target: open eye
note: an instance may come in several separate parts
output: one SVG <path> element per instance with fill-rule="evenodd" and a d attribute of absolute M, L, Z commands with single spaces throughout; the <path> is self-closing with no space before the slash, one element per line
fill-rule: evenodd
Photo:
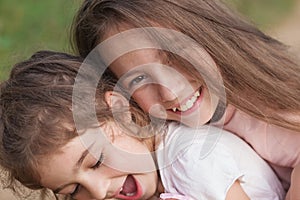
<path fill-rule="evenodd" d="M 103 164 L 104 157 L 103 153 L 101 153 L 99 158 L 97 162 L 96 162 L 94 166 L 92 166 L 92 169 L 96 169 L 101 166 L 102 162 Z"/>
<path fill-rule="evenodd" d="M 148 78 L 147 75 L 140 75 L 134 78 L 134 79 L 130 81 L 128 87 L 129 85 L 129 89 L 130 89 L 141 83 L 144 83 L 142 82 Z"/>

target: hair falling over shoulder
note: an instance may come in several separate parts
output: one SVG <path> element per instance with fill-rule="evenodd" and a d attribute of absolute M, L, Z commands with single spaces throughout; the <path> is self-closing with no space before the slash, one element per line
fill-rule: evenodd
<path fill-rule="evenodd" d="M 155 26 L 170 28 L 181 32 L 194 40 L 209 53 L 215 62 L 222 76 L 226 93 L 226 102 L 247 113 L 262 120 L 287 128 L 300 131 L 300 68 L 299 61 L 292 56 L 285 45 L 265 34 L 219 0 L 104 0 L 85 0 L 74 19 L 72 30 L 73 34 L 73 47 L 81 56 L 86 57 L 98 44 L 102 42 L 112 29 L 117 29 L 126 24 L 133 28 L 139 28 Z"/>

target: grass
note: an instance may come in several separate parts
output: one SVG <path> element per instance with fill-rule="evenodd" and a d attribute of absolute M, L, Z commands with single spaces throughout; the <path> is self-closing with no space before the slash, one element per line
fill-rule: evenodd
<path fill-rule="evenodd" d="M 24 1 L 14 0 L 0 0 L 0 71 L 0 80 L 6 79 L 12 65 L 12 64 L 30 56 L 34 52 L 38 50 L 45 49 L 65 51 L 70 51 L 69 42 L 69 36 L 68 34 L 70 25 L 75 11 L 79 5 L 79 0 L 76 1 L 72 0 L 54 0 L 44 1 L 28 0 Z"/>
<path fill-rule="evenodd" d="M 46 1 L 28 0 L 24 1 L 16 0 L 0 0 L 0 80 L 6 79 L 13 64 L 25 58 L 27 58 L 34 52 L 41 49 L 46 49 L 70 52 L 69 41 L 69 30 L 72 20 L 74 14 L 79 5 L 82 0 L 50 0 Z M 284 15 L 289 12 L 293 5 L 294 0 L 224 0 L 234 4 L 233 5 L 239 10 L 248 16 L 261 27 L 271 26 Z"/>

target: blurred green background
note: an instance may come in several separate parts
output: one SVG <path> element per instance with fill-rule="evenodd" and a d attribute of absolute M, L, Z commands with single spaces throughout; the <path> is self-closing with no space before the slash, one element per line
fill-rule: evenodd
<path fill-rule="evenodd" d="M 228 2 L 239 11 L 246 16 L 256 24 L 262 29 L 264 30 L 276 25 L 281 22 L 282 18 L 283 18 L 289 14 L 296 2 L 296 0 L 225 0 L 223 1 Z"/>
<path fill-rule="evenodd" d="M 34 52 L 41 49 L 46 49 L 71 52 L 69 37 L 69 30 L 74 15 L 82 0 L 0 0 L 0 80 L 6 79 L 12 65 L 17 62 L 28 57 Z M 259 26 L 263 29 L 267 29 L 279 23 L 290 11 L 294 4 L 295 0 L 224 0 L 227 1 L 248 17 Z"/>
<path fill-rule="evenodd" d="M 41 49 L 45 49 L 65 51 L 70 52 L 69 41 L 69 29 L 75 12 L 82 0 L 0 0 L 0 76 L 0 80 L 6 79 L 12 65 L 17 62 L 30 56 L 34 52 Z"/>

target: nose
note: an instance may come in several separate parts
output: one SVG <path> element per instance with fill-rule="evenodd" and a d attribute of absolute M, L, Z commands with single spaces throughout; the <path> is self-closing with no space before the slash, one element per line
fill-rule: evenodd
<path fill-rule="evenodd" d="M 159 84 L 158 88 L 158 92 L 161 100 L 163 101 L 161 102 L 166 102 L 175 101 L 177 99 L 177 95 L 171 91 L 175 91 L 172 88 L 164 86 L 160 84 Z"/>
<path fill-rule="evenodd" d="M 109 182 L 108 180 L 98 177 L 97 178 L 93 177 L 94 178 L 84 178 L 84 179 L 81 184 L 82 184 L 82 190 L 80 194 L 78 195 L 77 199 L 84 200 L 89 199 L 93 200 L 95 199 L 99 200 L 106 199 L 108 194 Z"/>
<path fill-rule="evenodd" d="M 158 91 L 162 101 L 165 102 L 178 100 L 182 100 L 179 98 L 184 98 L 186 93 L 187 94 L 192 93 L 193 89 L 191 85 L 187 79 L 179 72 L 175 69 L 165 65 L 159 65 L 161 66 L 156 66 L 152 73 L 154 73 L 153 77 L 156 77 L 155 82 L 159 85 L 158 87 Z"/>

